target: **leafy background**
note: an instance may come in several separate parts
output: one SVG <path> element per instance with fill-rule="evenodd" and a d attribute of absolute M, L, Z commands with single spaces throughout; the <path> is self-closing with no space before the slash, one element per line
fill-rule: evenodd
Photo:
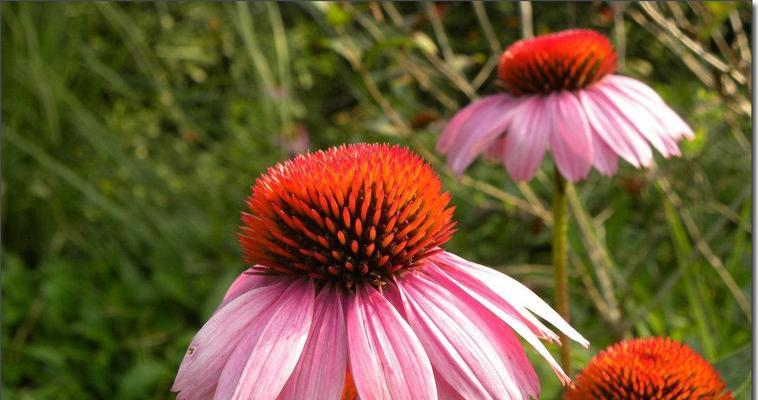
<path fill-rule="evenodd" d="M 536 34 L 579 26 L 596 29 L 611 36 L 622 58 L 621 72 L 651 84 L 694 128 L 698 138 L 683 145 L 683 158 L 657 161 L 655 169 L 638 171 L 625 164 L 612 180 L 594 173 L 571 192 L 571 281 L 573 322 L 593 343 L 589 351 L 574 349 L 579 367 L 604 346 L 627 336 L 667 335 L 690 344 L 721 371 L 738 398 L 748 398 L 750 390 L 751 190 L 750 3 L 723 2 L 610 5 L 603 3 L 536 3 L 522 25 L 518 3 L 375 3 L 138 4 L 110 3 L 28 4 L 2 3 L 2 251 L 2 390 L 8 399 L 173 398 L 168 391 L 186 346 L 218 302 L 226 286 L 243 268 L 235 238 L 240 210 L 253 180 L 267 167 L 299 151 L 358 141 L 399 143 L 413 148 L 435 165 L 454 198 L 459 231 L 446 248 L 465 257 L 495 267 L 521 280 L 552 301 L 548 164 L 530 184 L 514 184 L 499 166 L 479 160 L 461 180 L 452 178 L 432 149 L 447 118 L 473 98 L 496 91 L 494 69 L 501 48 L 518 39 L 531 20 Z M 543 361 L 531 355 L 543 380 L 544 398 L 559 398 L 560 386 Z"/>

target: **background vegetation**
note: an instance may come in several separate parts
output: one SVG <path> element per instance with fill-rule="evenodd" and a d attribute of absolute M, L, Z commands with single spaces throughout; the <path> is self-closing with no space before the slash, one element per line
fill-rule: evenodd
<path fill-rule="evenodd" d="M 345 142 L 376 141 L 407 144 L 435 164 L 454 198 L 459 230 L 447 249 L 515 276 L 550 301 L 552 292 L 549 246 L 549 181 L 543 171 L 531 184 L 514 184 L 500 166 L 479 160 L 460 181 L 451 177 L 432 148 L 447 118 L 473 98 L 495 91 L 494 70 L 500 50 L 523 35 L 518 3 L 458 4 L 325 3 L 309 4 L 128 4 L 118 3 L 22 4 L 2 3 L 2 326 L 2 390 L 7 399 L 172 398 L 168 391 L 187 344 L 217 304 L 225 288 L 243 268 L 235 238 L 240 210 L 252 182 L 265 168 L 305 148 L 318 149 Z M 571 281 L 573 323 L 593 342 L 590 351 L 574 351 L 579 367 L 604 346 L 627 336 L 667 335 L 688 343 L 717 366 L 739 398 L 749 398 L 750 354 L 751 226 L 750 3 L 725 2 L 610 5 L 600 2 L 580 3 L 534 3 L 531 18 L 536 33 L 586 26 L 610 35 L 622 58 L 621 72 L 651 84 L 695 129 L 698 138 L 683 145 L 683 158 L 657 161 L 656 169 L 641 171 L 624 164 L 616 178 L 606 179 L 594 172 L 572 192 Z M 547 399 L 558 398 L 559 382 L 535 356 Z"/>

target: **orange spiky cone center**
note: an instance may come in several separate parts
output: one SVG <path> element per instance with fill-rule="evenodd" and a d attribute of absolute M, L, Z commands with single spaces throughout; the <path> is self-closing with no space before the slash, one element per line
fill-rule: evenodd
<path fill-rule="evenodd" d="M 678 400 L 682 399 L 727 400 L 733 399 L 720 376 L 708 362 L 686 345 L 667 338 L 628 339 L 606 349 L 594 357 L 588 365 L 579 375 L 568 389 L 565 396 L 566 400 L 591 400 L 595 399 L 612 400 Z"/>
<path fill-rule="evenodd" d="M 439 247 L 449 239 L 454 229 L 449 194 L 442 191 L 441 182 L 428 164 L 407 149 L 395 146 L 371 144 L 354 144 L 303 155 L 272 167 L 257 180 L 247 201 L 249 213 L 243 213 L 239 239 L 247 263 L 253 264 L 255 272 L 267 274 L 297 274 L 324 281 L 336 281 L 349 288 L 363 282 L 379 287 L 386 283 L 392 276 L 415 267 L 426 257 L 440 251 Z"/>
<path fill-rule="evenodd" d="M 501 83 L 507 91 L 515 95 L 530 94 L 545 94 L 564 90 L 573 91 L 584 88 L 598 81 L 608 74 L 613 73 L 616 67 L 616 53 L 606 37 L 594 31 L 577 29 L 542 35 L 529 39 L 524 39 L 513 44 L 501 55 L 498 74 Z"/>

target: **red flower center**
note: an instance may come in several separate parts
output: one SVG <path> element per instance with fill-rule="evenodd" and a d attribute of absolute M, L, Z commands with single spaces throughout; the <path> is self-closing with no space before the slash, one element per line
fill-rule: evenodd
<path fill-rule="evenodd" d="M 521 40 L 511 45 L 501 56 L 497 75 L 505 89 L 515 95 L 539 93 L 543 94 L 565 90 L 573 91 L 584 88 L 598 81 L 606 75 L 615 71 L 616 65 L 616 53 L 606 37 L 594 31 L 588 30 L 569 30 L 551 34 L 541 35 L 534 38 Z"/>
<path fill-rule="evenodd" d="M 700 399 L 721 400 L 729 400 L 733 398 L 720 377 L 711 365 L 690 348 L 670 339 L 662 338 L 649 338 L 624 341 L 612 346 L 595 356 L 589 364 L 578 376 L 566 393 L 566 400 L 607 399 L 646 400 Z"/>
<path fill-rule="evenodd" d="M 438 251 L 440 246 L 448 240 L 453 232 L 452 207 L 448 207 L 450 195 L 441 191 L 441 182 L 427 163 L 407 149 L 394 146 L 370 144 L 355 144 L 302 155 L 271 168 L 257 180 L 247 201 L 250 213 L 243 213 L 239 240 L 247 261 L 260 274 L 301 274 L 315 279 L 339 281 L 347 287 L 363 282 L 380 287 L 394 274 L 413 268 L 422 259 Z"/>

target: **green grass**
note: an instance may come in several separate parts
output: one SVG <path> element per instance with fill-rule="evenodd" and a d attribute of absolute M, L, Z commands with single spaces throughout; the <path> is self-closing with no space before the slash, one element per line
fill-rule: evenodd
<path fill-rule="evenodd" d="M 288 156 L 300 131 L 308 131 L 311 150 L 347 142 L 378 141 L 408 145 L 434 163 L 453 197 L 459 229 L 447 249 L 510 274 L 552 302 L 549 222 L 543 217 L 550 199 L 549 160 L 529 185 L 515 185 L 500 166 L 479 160 L 461 180 L 450 177 L 433 148 L 444 121 L 474 95 L 495 91 L 491 59 L 496 50 L 520 37 L 518 9 L 513 3 L 427 7 L 421 4 L 122 4 L 110 3 L 24 4 L 4 2 L 2 6 L 2 238 L 2 390 L 8 399 L 171 398 L 168 389 L 189 341 L 215 307 L 228 284 L 244 268 L 235 237 L 245 196 L 258 174 Z M 750 115 L 739 107 L 749 90 L 739 83 L 732 94 L 699 78 L 661 38 L 636 21 L 645 12 L 635 5 L 627 9 L 625 73 L 651 84 L 697 131 L 697 139 L 683 145 L 683 157 L 665 160 L 657 156 L 655 169 L 640 172 L 625 164 L 612 180 L 595 174 L 569 192 L 571 223 L 569 234 L 573 324 L 593 342 L 589 352 L 575 347 L 575 364 L 581 368 L 600 348 L 627 336 L 667 335 L 686 342 L 715 364 L 740 399 L 750 394 L 751 327 L 749 316 L 752 241 Z M 729 13 L 748 23 L 752 14 L 748 5 L 709 3 L 693 8 L 681 4 L 683 15 L 701 36 L 690 35 L 712 53 L 721 56 L 713 38 L 720 33 L 730 45 L 735 42 Z M 537 32 L 580 26 L 611 34 L 613 22 L 597 4 L 534 4 L 534 25 Z M 542 378 L 545 399 L 558 398 L 559 383 L 544 363 L 530 353 Z"/>

